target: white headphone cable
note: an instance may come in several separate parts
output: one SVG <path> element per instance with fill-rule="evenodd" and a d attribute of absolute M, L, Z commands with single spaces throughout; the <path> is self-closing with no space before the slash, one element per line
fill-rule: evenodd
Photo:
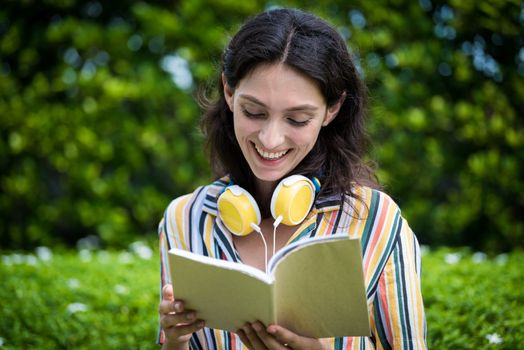
<path fill-rule="evenodd" d="M 274 222 L 273 225 L 274 228 L 273 233 L 273 252 L 272 256 L 276 255 L 275 254 L 276 248 L 276 231 L 277 227 L 281 222 L 283 218 L 280 214 Z"/>
<path fill-rule="evenodd" d="M 265 250 L 265 256 L 264 260 L 265 264 L 265 273 L 267 273 L 268 262 L 267 261 L 268 250 L 266 241 L 259 226 L 254 223 L 251 223 L 250 225 L 253 230 L 259 233 L 263 241 Z"/>

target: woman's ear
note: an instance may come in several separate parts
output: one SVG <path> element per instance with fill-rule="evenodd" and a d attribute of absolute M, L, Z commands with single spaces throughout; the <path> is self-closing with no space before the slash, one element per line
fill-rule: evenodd
<path fill-rule="evenodd" d="M 333 120 L 334 120 L 346 98 L 346 92 L 343 92 L 342 96 L 339 99 L 336 103 L 329 107 L 327 109 L 326 115 L 322 124 L 322 126 L 326 126 Z"/>
<path fill-rule="evenodd" d="M 229 86 L 226 81 L 224 73 L 221 74 L 222 79 L 223 89 L 225 100 L 228 105 L 230 110 L 233 112 L 233 98 L 234 92 Z"/>

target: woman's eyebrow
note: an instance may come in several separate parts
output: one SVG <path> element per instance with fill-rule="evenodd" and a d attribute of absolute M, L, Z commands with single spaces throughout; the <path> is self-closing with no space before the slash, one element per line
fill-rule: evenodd
<path fill-rule="evenodd" d="M 288 108 L 286 111 L 315 111 L 319 109 L 317 106 L 309 104 L 304 104 L 300 105 Z M 239 97 L 243 99 L 245 99 L 251 102 L 267 109 L 268 108 L 263 102 L 259 100 L 255 97 L 251 95 L 245 94 L 240 94 Z"/>

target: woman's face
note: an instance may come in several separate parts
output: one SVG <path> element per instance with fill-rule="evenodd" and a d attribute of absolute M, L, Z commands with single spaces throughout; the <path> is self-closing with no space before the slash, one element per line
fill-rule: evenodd
<path fill-rule="evenodd" d="M 328 108 L 325 100 L 318 88 L 311 79 L 284 64 L 267 64 L 259 66 L 241 80 L 233 92 L 224 82 L 224 90 L 227 102 L 233 113 L 235 135 L 244 156 L 257 179 L 266 182 L 273 183 L 280 180 L 300 163 L 313 147 L 318 137 L 321 127 L 326 125 L 333 119 L 340 108 L 340 103 Z"/>

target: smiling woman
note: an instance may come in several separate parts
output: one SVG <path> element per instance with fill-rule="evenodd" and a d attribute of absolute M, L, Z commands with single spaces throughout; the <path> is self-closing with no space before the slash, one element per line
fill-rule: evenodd
<path fill-rule="evenodd" d="M 217 180 L 173 201 L 168 207 L 159 226 L 162 274 L 162 300 L 159 308 L 161 329 L 159 339 L 165 349 L 286 349 L 376 349 L 425 349 L 425 318 L 420 287 L 420 259 L 418 242 L 396 204 L 384 193 L 379 191 L 373 169 L 362 160 L 366 153 L 365 111 L 366 91 L 342 37 L 326 22 L 310 14 L 297 10 L 279 9 L 261 13 L 246 22 L 225 49 L 219 80 L 219 98 L 206 109 L 202 121 L 210 158 Z M 206 328 L 205 321 L 198 318 L 198 310 L 185 310 L 184 303 L 173 294 L 167 258 L 168 249 L 175 247 L 210 257 L 254 266 L 263 270 L 269 258 L 268 248 L 274 251 L 309 237 L 318 237 L 335 234 L 361 239 L 364 274 L 372 336 L 316 339 L 301 336 L 277 324 L 265 325 L 254 319 L 235 332 Z M 289 220 L 291 216 L 301 220 Z"/>

